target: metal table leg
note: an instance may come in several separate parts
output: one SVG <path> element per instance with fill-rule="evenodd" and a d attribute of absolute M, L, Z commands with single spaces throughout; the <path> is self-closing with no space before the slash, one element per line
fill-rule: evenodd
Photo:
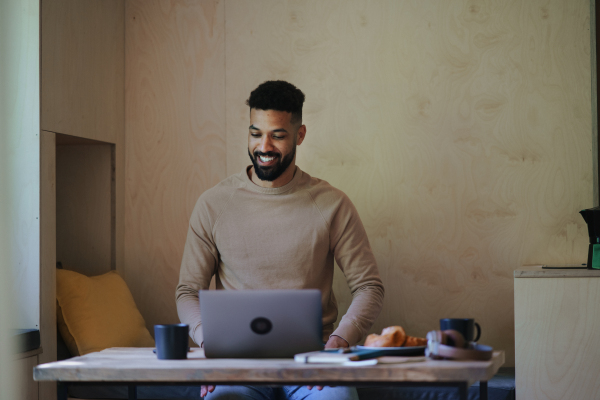
<path fill-rule="evenodd" d="M 465 382 L 461 382 L 458 384 L 459 392 L 459 399 L 462 400 L 468 400 L 468 384 Z"/>
<path fill-rule="evenodd" d="M 479 395 L 480 400 L 487 400 L 488 398 L 488 382 L 486 381 L 480 381 L 480 397 Z"/>
<path fill-rule="evenodd" d="M 128 399 L 131 400 L 137 400 L 137 385 L 131 384 L 132 385 L 128 385 Z"/>
<path fill-rule="evenodd" d="M 61 382 L 57 382 L 57 400 L 67 400 L 68 398 L 68 384 L 66 383 Z"/>

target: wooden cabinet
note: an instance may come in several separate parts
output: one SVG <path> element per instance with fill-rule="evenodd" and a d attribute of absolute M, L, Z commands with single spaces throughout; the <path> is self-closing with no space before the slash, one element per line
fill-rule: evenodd
<path fill-rule="evenodd" d="M 517 399 L 537 400 L 582 399 L 600 399 L 600 316 L 600 270 L 547 270 L 537 266 L 517 270 L 514 275 L 515 301 L 516 391 Z"/>
<path fill-rule="evenodd" d="M 39 395 L 39 383 L 33 380 L 33 369 L 38 363 L 38 355 L 42 352 L 41 348 L 36 350 L 16 355 L 13 364 L 13 373 L 15 373 L 16 381 L 15 395 L 17 400 L 37 400 Z"/>

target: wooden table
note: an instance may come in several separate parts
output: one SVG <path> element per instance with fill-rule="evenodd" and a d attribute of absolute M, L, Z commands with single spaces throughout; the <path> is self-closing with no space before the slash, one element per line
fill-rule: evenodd
<path fill-rule="evenodd" d="M 467 399 L 468 386 L 480 380 L 480 399 L 487 399 L 487 381 L 493 377 L 504 362 L 504 351 L 495 352 L 491 361 L 464 361 L 430 360 L 401 364 L 385 364 L 366 366 L 343 366 L 336 364 L 305 364 L 286 359 L 206 359 L 202 349 L 194 348 L 189 354 L 187 360 L 158 360 L 150 348 L 113 348 L 67 360 L 39 365 L 34 370 L 34 380 L 39 381 L 58 381 L 59 400 L 67 400 L 67 384 L 82 383 L 128 385 L 130 399 L 136 399 L 136 385 L 164 385 L 173 384 L 186 385 L 219 384 L 236 385 L 240 384 L 269 385 L 284 385 L 373 386 L 458 386 L 461 399 Z"/>

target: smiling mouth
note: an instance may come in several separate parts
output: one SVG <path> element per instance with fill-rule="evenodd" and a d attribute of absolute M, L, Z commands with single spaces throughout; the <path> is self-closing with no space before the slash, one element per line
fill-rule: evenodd
<path fill-rule="evenodd" d="M 257 159 L 260 166 L 263 167 L 267 167 L 274 166 L 277 162 L 278 156 L 274 155 L 256 155 L 256 159 Z"/>
<path fill-rule="evenodd" d="M 275 157 L 269 157 L 259 156 L 259 158 L 262 162 L 267 163 L 275 159 Z"/>

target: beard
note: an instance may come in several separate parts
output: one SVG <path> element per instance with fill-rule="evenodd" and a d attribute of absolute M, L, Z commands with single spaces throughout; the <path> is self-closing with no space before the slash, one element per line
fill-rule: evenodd
<path fill-rule="evenodd" d="M 248 154 L 252 162 L 256 174 L 259 179 L 263 181 L 273 181 L 280 177 L 287 169 L 289 167 L 295 156 L 296 146 L 293 146 L 293 150 L 288 154 L 282 158 L 279 154 L 272 152 L 263 153 L 256 151 L 252 154 L 248 149 Z M 277 162 L 275 165 L 267 167 L 263 167 L 259 165 L 257 159 L 259 156 L 270 157 L 277 157 Z"/>

